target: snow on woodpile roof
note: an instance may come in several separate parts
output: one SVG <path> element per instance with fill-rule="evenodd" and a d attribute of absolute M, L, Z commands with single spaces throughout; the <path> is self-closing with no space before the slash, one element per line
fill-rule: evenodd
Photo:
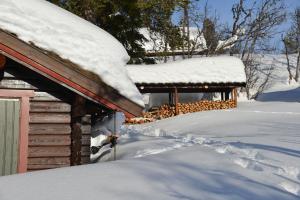
<path fill-rule="evenodd" d="M 244 66 L 241 60 L 235 57 L 227 56 L 221 56 L 217 57 L 195 58 L 190 59 L 155 65 L 127 65 L 128 72 L 132 79 L 135 83 L 154 84 L 167 84 L 178 83 L 182 84 L 191 83 L 195 84 L 208 83 L 245 83 L 246 79 L 244 70 Z"/>
<path fill-rule="evenodd" d="M 18 38 L 27 43 L 34 43 L 34 45 L 45 50 L 53 52 L 60 56 L 61 58 L 69 60 L 84 69 L 92 72 L 99 76 L 106 84 L 116 89 L 122 95 L 130 99 L 139 105 L 143 105 L 142 97 L 128 76 L 125 66 L 129 59 L 129 57 L 124 47 L 115 38 L 105 31 L 81 18 L 44 0 L 0 0 L 0 29 L 16 34 Z"/>

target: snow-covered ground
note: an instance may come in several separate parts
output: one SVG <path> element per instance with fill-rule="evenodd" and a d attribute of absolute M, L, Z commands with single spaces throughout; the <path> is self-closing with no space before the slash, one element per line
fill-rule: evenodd
<path fill-rule="evenodd" d="M 297 84 L 287 85 L 287 74 L 284 65 L 279 65 L 272 77 L 272 82 L 265 93 L 259 97 L 258 101 L 240 102 L 237 109 L 202 112 L 183 115 L 143 125 L 122 126 L 120 141 L 117 147 L 118 160 L 113 162 L 103 162 L 83 166 L 50 170 L 11 176 L 0 177 L 0 200 L 33 200 L 37 199 L 50 200 L 114 199 L 131 200 L 139 199 L 148 200 L 182 199 L 195 200 L 293 200 L 300 199 L 300 90 Z"/>
<path fill-rule="evenodd" d="M 0 200 L 21 199 L 55 199 L 74 200 L 86 198 L 91 199 L 105 198 L 130 200 L 135 199 L 214 199 L 231 200 L 244 199 L 255 200 L 294 199 L 300 199 L 300 104 L 288 102 L 251 102 L 249 103 L 241 103 L 238 109 L 195 113 L 180 116 L 144 125 L 123 127 L 121 141 L 117 151 L 119 160 L 114 162 L 99 163 L 86 166 L 58 169 L 4 177 L 0 177 Z"/>

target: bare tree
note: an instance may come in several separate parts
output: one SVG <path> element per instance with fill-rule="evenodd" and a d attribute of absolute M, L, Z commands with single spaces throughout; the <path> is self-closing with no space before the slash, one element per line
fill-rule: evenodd
<path fill-rule="evenodd" d="M 256 98 L 263 90 L 267 84 L 271 73 L 270 69 L 267 76 L 265 76 L 265 80 L 259 81 L 259 85 L 257 85 L 259 77 L 259 70 L 256 64 L 255 58 L 255 54 L 268 52 L 275 49 L 269 47 L 268 44 L 269 40 L 273 38 L 276 33 L 277 35 L 276 28 L 277 26 L 284 22 L 286 17 L 285 12 L 285 7 L 282 0 L 271 0 L 253 1 L 252 5 L 246 8 L 245 5 L 246 0 L 240 0 L 239 3 L 235 4 L 232 9 L 234 22 L 232 29 L 232 34 L 236 34 L 238 30 L 243 30 L 244 34 L 236 41 L 239 48 L 240 53 L 240 57 L 243 61 L 245 65 L 245 71 L 247 78 L 246 87 L 247 97 L 250 99 Z"/>
<path fill-rule="evenodd" d="M 292 22 L 293 22 L 291 27 L 286 34 L 284 38 L 283 36 L 282 39 L 285 49 L 285 53 L 287 61 L 287 69 L 289 73 L 289 77 L 290 81 L 293 79 L 298 82 L 299 82 L 300 64 L 300 8 L 296 8 L 293 14 L 292 15 Z M 295 68 L 296 68 L 295 73 L 295 75 L 293 75 L 291 69 L 292 67 L 290 63 L 289 54 L 296 54 L 297 56 L 297 62 Z"/>

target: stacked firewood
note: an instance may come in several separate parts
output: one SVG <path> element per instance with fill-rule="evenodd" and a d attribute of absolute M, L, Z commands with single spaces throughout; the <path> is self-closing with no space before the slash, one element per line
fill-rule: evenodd
<path fill-rule="evenodd" d="M 223 101 L 210 101 L 205 100 L 201 101 L 192 103 L 180 103 L 178 104 L 178 108 L 179 114 L 183 114 L 211 110 L 228 109 L 236 107 L 236 105 L 235 101 L 231 100 Z M 165 105 L 161 106 L 144 113 L 142 118 L 138 118 L 139 120 L 137 121 L 133 119 L 127 119 L 127 123 L 134 124 L 138 124 L 145 123 L 161 119 L 163 119 L 171 117 L 176 116 L 175 106 Z"/>
<path fill-rule="evenodd" d="M 128 124 L 140 124 L 147 123 L 155 121 L 155 119 L 153 118 L 137 117 L 139 118 L 126 118 L 125 123 Z"/>

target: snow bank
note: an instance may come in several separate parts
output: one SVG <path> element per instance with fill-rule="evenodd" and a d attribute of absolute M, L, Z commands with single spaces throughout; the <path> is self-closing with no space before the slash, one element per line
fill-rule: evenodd
<path fill-rule="evenodd" d="M 220 56 L 218 57 L 194 58 L 190 59 L 167 63 L 163 64 L 151 65 L 126 65 L 130 76 L 135 83 L 157 84 L 178 83 L 232 83 L 236 82 L 239 83 L 243 83 L 247 80 L 244 71 L 244 66 L 241 60 L 237 58 L 229 56 Z"/>
<path fill-rule="evenodd" d="M 103 30 L 96 26 L 44 0 L 0 0 L 0 29 L 16 34 L 19 38 L 27 43 L 31 42 L 40 48 L 56 53 L 63 59 L 67 59 L 78 65 L 84 69 L 92 72 L 96 74 L 107 84 L 119 91 L 123 95 L 138 104 L 143 105 L 142 97 L 128 76 L 126 71 L 125 66 L 129 59 L 129 57 L 123 46 L 112 36 Z"/>
<path fill-rule="evenodd" d="M 300 103 L 282 103 L 276 102 L 268 103 L 252 102 L 241 104 L 237 110 L 204 112 L 183 115 L 148 124 L 123 127 L 120 143 L 117 148 L 118 161 L 43 171 L 12 176 L 0 177 L 0 200 L 7 200 L 15 199 L 20 200 L 42 199 L 47 200 L 61 199 L 66 200 L 99 199 L 115 199 L 130 200 L 134 199 L 153 200 L 211 199 L 216 200 L 298 200 L 300 196 L 300 149 L 299 137 Z"/>

